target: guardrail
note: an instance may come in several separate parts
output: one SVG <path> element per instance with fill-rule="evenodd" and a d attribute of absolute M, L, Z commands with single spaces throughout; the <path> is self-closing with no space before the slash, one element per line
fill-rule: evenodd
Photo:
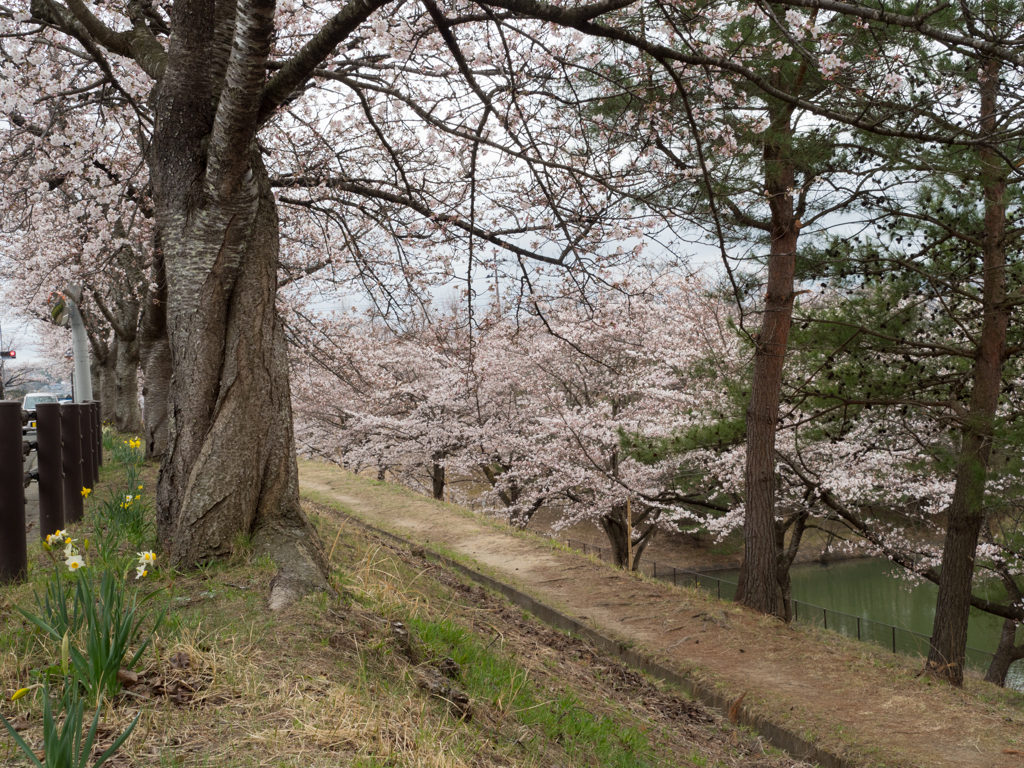
<path fill-rule="evenodd" d="M 884 647 L 895 653 L 910 655 L 927 656 L 930 644 L 930 636 L 900 627 L 844 613 L 794 599 L 792 605 L 794 621 L 817 626 Z M 715 594 L 721 599 L 734 600 L 737 583 L 708 574 L 680 568 L 644 558 L 637 569 L 654 578 L 670 582 L 676 586 L 695 586 Z M 611 551 L 605 547 L 569 539 L 561 539 L 563 543 L 586 554 L 593 554 L 603 561 L 614 562 Z M 994 653 L 968 647 L 966 656 L 968 666 L 985 671 Z M 1006 683 L 1018 689 L 1024 689 L 1024 665 L 1017 661 Z"/>

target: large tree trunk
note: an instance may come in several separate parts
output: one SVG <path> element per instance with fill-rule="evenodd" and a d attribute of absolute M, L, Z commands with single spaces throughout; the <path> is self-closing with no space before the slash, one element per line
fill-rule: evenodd
<path fill-rule="evenodd" d="M 741 566 L 736 601 L 763 613 L 787 619 L 788 613 L 781 576 L 788 582 L 788 568 L 780 568 L 784 563 L 777 532 L 775 509 L 775 445 L 784 364 L 792 316 L 796 249 L 799 227 L 794 211 L 793 189 L 795 178 L 794 166 L 790 158 L 792 133 L 789 109 L 773 122 L 764 151 L 766 186 L 772 218 L 771 241 L 764 315 L 761 330 L 754 338 L 755 348 L 750 401 L 747 411 L 747 449 L 745 479 L 744 559 Z"/>
<path fill-rule="evenodd" d="M 98 385 L 94 380 L 94 396 L 98 396 L 101 403 L 101 421 L 105 423 L 115 423 L 115 417 L 117 349 L 116 339 L 108 342 L 106 354 L 100 357 L 96 354 L 97 350 L 94 345 L 93 349 L 95 368 L 98 373 Z"/>
<path fill-rule="evenodd" d="M 168 405 L 171 375 L 171 357 L 167 331 L 167 288 L 162 247 L 158 241 L 155 245 L 151 274 L 151 287 L 143 307 L 139 333 L 140 347 L 140 360 L 143 376 L 143 415 L 146 459 L 161 459 L 167 447 L 168 433 Z"/>
<path fill-rule="evenodd" d="M 258 178 L 226 205 L 208 204 L 173 217 L 161 232 L 168 282 L 168 328 L 173 367 L 170 400 L 170 434 L 158 487 L 158 533 L 173 565 L 190 566 L 229 554 L 240 535 L 251 534 L 259 549 L 271 553 L 282 569 L 271 596 L 272 605 L 284 604 L 310 588 L 326 587 L 326 564 L 314 531 L 299 505 L 286 346 L 276 307 L 278 248 L 278 219 L 265 171 L 255 150 L 250 159 Z"/>
<path fill-rule="evenodd" d="M 168 442 L 158 482 L 157 533 L 172 565 L 187 567 L 228 554 L 241 536 L 250 534 L 258 550 L 270 554 L 281 568 L 271 587 L 270 607 L 283 607 L 306 591 L 328 587 L 326 562 L 315 531 L 300 507 L 285 338 L 276 307 L 279 229 L 276 207 L 255 137 L 273 34 L 273 0 L 215 4 L 209 0 L 178 0 L 171 11 L 175 32 L 169 42 L 166 71 L 157 91 L 156 122 L 150 156 L 158 237 L 167 277 L 167 337 L 172 360 Z"/>
<path fill-rule="evenodd" d="M 139 398 L 138 380 L 139 360 L 139 342 L 137 333 L 129 340 L 117 337 L 115 346 L 117 353 L 115 384 L 115 421 L 117 429 L 122 432 L 139 433 L 142 429 L 142 419 Z"/>
<path fill-rule="evenodd" d="M 979 153 L 985 209 L 983 251 L 982 329 L 980 343 L 974 363 L 973 387 L 969 409 L 963 429 L 953 497 L 949 511 L 939 582 L 939 588 L 927 669 L 954 685 L 962 685 L 975 557 L 980 532 L 985 519 L 984 493 L 991 451 L 995 416 L 1002 384 L 1002 367 L 1010 309 L 1006 302 L 1005 206 L 1006 172 L 1002 160 L 992 147 L 983 145 Z M 992 60 L 984 63 L 980 79 L 981 103 L 980 119 L 982 136 L 995 134 L 999 70 L 999 61 Z"/>

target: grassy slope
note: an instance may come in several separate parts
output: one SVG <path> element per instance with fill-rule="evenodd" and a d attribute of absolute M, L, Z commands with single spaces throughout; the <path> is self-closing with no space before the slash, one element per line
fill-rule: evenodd
<path fill-rule="evenodd" d="M 330 551 L 338 597 L 313 595 L 287 611 L 271 615 L 264 607 L 274 568 L 238 540 L 234 560 L 185 574 L 157 571 L 155 585 L 167 588 L 157 600 L 170 605 L 170 618 L 136 670 L 139 680 L 107 706 L 100 742 L 106 744 L 141 710 L 140 724 L 111 765 L 170 766 L 650 766 L 789 766 L 794 761 L 761 748 L 758 741 L 669 691 L 662 690 L 581 643 L 549 629 L 446 572 L 339 524 L 327 509 L 313 516 Z M 36 548 L 30 584 L 0 590 L 0 712 L 25 726 L 22 735 L 37 746 L 41 739 L 39 690 L 13 703 L 9 694 L 40 679 L 39 672 L 58 659 L 58 650 L 29 627 L 14 606 L 33 606 L 32 590 L 42 583 L 49 560 Z M 7 735 L 0 736 L 0 765 L 18 765 L 21 759 Z M 459 691 L 469 697 L 468 717 L 447 699 L 460 700 Z M 116 469 L 104 467 L 105 486 L 116 485 Z M 87 523 L 73 529 L 79 539 L 92 535 Z"/>

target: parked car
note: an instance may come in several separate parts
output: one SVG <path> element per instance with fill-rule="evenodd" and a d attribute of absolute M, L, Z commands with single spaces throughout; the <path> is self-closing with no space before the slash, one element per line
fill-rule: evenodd
<path fill-rule="evenodd" d="M 27 393 L 24 398 L 21 409 L 29 415 L 23 425 L 23 435 L 35 430 L 36 426 L 36 406 L 40 403 L 58 403 L 57 396 L 51 393 Z"/>

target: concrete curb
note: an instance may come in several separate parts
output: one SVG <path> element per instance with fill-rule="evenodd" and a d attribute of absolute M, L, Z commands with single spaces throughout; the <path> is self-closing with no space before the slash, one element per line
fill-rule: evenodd
<path fill-rule="evenodd" d="M 718 693 L 702 682 L 668 667 L 650 657 L 598 632 L 575 619 L 560 612 L 511 586 L 462 564 L 423 545 L 415 543 L 365 522 L 357 517 L 335 510 L 341 516 L 376 534 L 402 545 L 469 578 L 477 583 L 502 595 L 515 605 L 527 611 L 549 625 L 577 636 L 634 668 L 682 689 L 691 697 L 727 716 L 734 702 Z M 821 748 L 782 726 L 751 713 L 747 708 L 740 706 L 736 714 L 737 723 L 756 731 L 772 745 L 800 759 L 811 761 L 824 768 L 856 768 L 855 764 L 832 752 Z"/>

